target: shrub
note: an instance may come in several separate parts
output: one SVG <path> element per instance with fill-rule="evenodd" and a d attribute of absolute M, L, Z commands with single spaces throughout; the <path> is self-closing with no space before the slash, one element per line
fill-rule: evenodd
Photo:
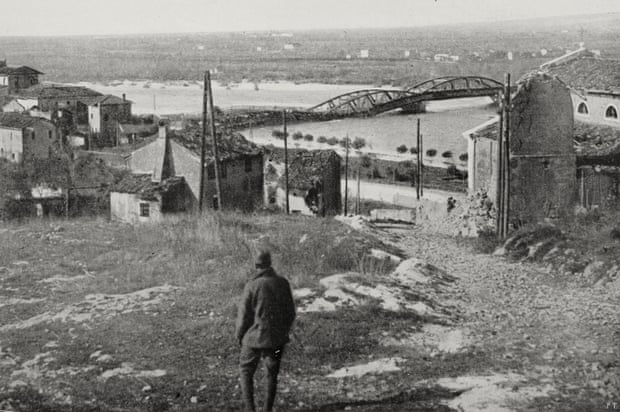
<path fill-rule="evenodd" d="M 445 158 L 452 158 L 453 154 L 451 151 L 446 151 L 442 153 L 442 157 Z"/>
<path fill-rule="evenodd" d="M 325 136 L 319 136 L 317 140 L 320 143 L 327 143 L 327 139 L 328 140 Z"/>
<path fill-rule="evenodd" d="M 359 137 L 355 137 L 351 145 L 355 150 L 359 150 L 366 146 L 366 143 L 365 139 Z"/>
<path fill-rule="evenodd" d="M 364 155 L 360 157 L 361 166 L 365 168 L 368 168 L 372 166 L 372 160 L 369 155 Z"/>
<path fill-rule="evenodd" d="M 347 138 L 343 138 L 339 140 L 338 143 L 341 147 L 346 148 L 347 146 L 348 140 Z"/>
<path fill-rule="evenodd" d="M 437 153 L 437 150 L 435 149 L 429 149 L 426 151 L 426 155 L 430 157 L 434 157 Z"/>
<path fill-rule="evenodd" d="M 409 148 L 410 153 L 413 154 L 417 154 L 418 152 L 418 148 L 413 146 Z"/>
<path fill-rule="evenodd" d="M 339 140 L 335 137 L 330 137 L 332 138 L 327 139 L 326 143 L 332 146 L 338 144 Z"/>
<path fill-rule="evenodd" d="M 284 132 L 276 129 L 272 131 L 272 136 L 278 139 L 283 140 L 285 136 Z M 288 133 L 285 135 L 288 136 Z"/>
<path fill-rule="evenodd" d="M 300 132 L 298 131 L 292 134 L 292 139 L 295 140 L 301 140 L 303 138 L 303 134 Z"/>
<path fill-rule="evenodd" d="M 468 159 L 468 155 L 467 153 L 463 153 L 459 155 L 459 160 L 463 161 L 467 161 Z"/>
<path fill-rule="evenodd" d="M 408 149 L 406 145 L 403 144 L 399 146 L 396 149 L 397 152 L 402 154 L 406 153 Z"/>
<path fill-rule="evenodd" d="M 307 134 L 303 136 L 303 138 L 305 141 L 309 141 L 310 142 L 314 140 L 314 139 L 313 135 L 309 134 Z"/>

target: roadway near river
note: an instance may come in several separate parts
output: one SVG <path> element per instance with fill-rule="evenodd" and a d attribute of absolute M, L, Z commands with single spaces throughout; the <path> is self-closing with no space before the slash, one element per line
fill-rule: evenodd
<path fill-rule="evenodd" d="M 360 199 L 380 201 L 406 207 L 415 207 L 418 203 L 416 199 L 416 187 L 401 185 L 384 184 L 360 180 Z M 424 188 L 422 198 L 431 201 L 445 204 L 449 196 L 459 200 L 465 199 L 465 194 Z M 349 199 L 354 199 L 357 194 L 357 181 L 351 177 L 348 186 Z M 341 182 L 341 187 L 343 194 L 345 186 L 344 178 Z"/>

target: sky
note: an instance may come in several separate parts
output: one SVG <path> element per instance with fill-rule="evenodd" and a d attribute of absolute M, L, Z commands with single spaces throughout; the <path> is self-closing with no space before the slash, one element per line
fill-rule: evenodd
<path fill-rule="evenodd" d="M 410 27 L 429 25 L 507 20 L 527 18 L 601 13 L 620 12 L 620 0 L 18 0 L 0 0 L 0 36 L 47 35 L 84 35 L 242 31 Z"/>

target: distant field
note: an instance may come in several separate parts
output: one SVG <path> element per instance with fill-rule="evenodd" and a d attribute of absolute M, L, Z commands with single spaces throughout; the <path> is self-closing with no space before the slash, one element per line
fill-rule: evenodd
<path fill-rule="evenodd" d="M 501 79 L 506 71 L 518 76 L 544 62 L 549 57 L 532 57 L 531 53 L 546 49 L 552 54 L 561 54 L 566 49 L 575 48 L 584 35 L 588 47 L 601 50 L 607 55 L 620 56 L 620 48 L 617 43 L 618 16 L 611 15 L 588 19 L 561 19 L 551 24 L 545 21 L 522 24 L 494 24 L 408 29 L 293 32 L 291 37 L 261 33 L 247 34 L 241 33 L 160 35 L 0 38 L 0 58 L 6 57 L 11 65 L 31 65 L 46 73 L 45 81 L 110 81 L 119 79 L 198 80 L 205 69 L 216 70 L 215 78 L 223 82 L 250 80 L 286 80 L 298 82 L 377 84 L 406 84 L 444 75 L 475 74 Z M 436 52 L 461 56 L 458 63 L 436 63 L 429 60 Z M 363 49 L 370 51 L 368 60 L 357 58 Z M 512 62 L 505 57 L 508 50 L 516 56 Z M 474 53 L 482 55 L 481 61 L 473 57 Z"/>

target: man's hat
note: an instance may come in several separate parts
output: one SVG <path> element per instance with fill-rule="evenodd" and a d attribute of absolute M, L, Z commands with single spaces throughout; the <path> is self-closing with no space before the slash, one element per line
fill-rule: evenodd
<path fill-rule="evenodd" d="M 262 251 L 258 256 L 255 263 L 256 267 L 261 268 L 267 268 L 271 266 L 271 256 L 270 252 L 266 251 Z"/>

